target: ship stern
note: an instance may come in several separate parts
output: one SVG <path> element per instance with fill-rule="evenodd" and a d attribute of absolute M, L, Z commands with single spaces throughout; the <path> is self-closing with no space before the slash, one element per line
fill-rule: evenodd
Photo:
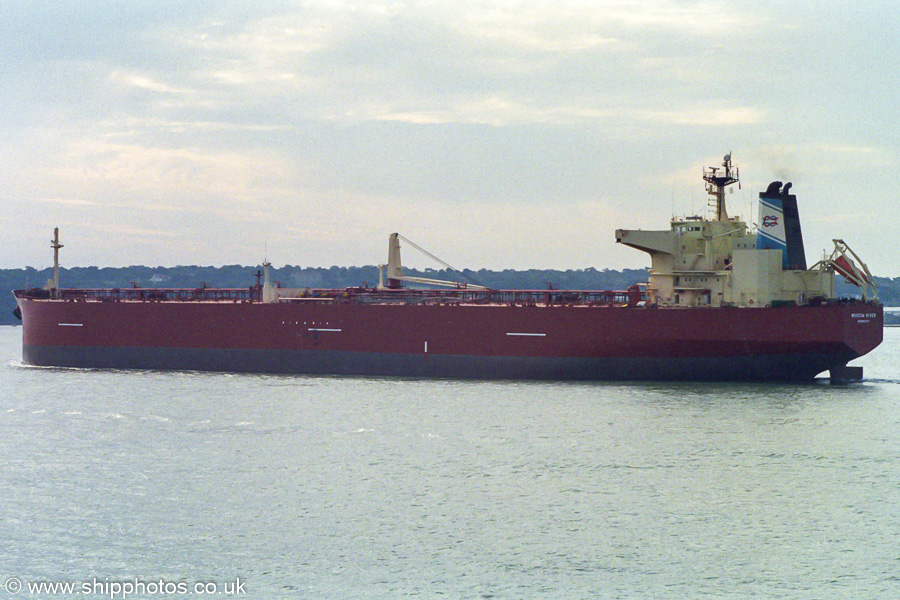
<path fill-rule="evenodd" d="M 883 340 L 883 307 L 878 301 L 863 301 L 849 303 L 842 312 L 842 338 L 847 350 L 848 359 L 843 363 L 832 366 L 829 370 L 829 376 L 832 382 L 837 383 L 857 382 L 863 380 L 863 366 L 848 366 L 849 361 L 867 354 L 880 345 Z"/>

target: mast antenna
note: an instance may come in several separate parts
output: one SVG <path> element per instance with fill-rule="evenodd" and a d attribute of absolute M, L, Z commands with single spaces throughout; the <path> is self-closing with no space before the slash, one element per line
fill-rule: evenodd
<path fill-rule="evenodd" d="M 731 151 L 724 156 L 721 167 L 714 167 L 704 168 L 703 173 L 703 178 L 707 183 L 706 188 L 708 194 L 715 197 L 716 211 L 715 221 L 727 221 L 728 219 L 725 203 L 725 191 L 727 187 L 739 181 L 739 175 L 738 168 L 733 166 L 731 158 Z"/>
<path fill-rule="evenodd" d="M 59 229 L 58 227 L 54 229 L 54 237 L 51 241 L 51 247 L 54 252 L 54 266 L 52 288 L 51 294 L 54 299 L 58 299 L 60 297 L 59 288 L 59 250 L 65 246 L 59 243 Z"/>

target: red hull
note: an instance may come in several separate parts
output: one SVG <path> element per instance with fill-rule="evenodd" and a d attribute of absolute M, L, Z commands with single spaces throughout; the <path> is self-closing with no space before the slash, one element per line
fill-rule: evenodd
<path fill-rule="evenodd" d="M 837 368 L 875 348 L 882 341 L 882 307 L 876 303 L 850 302 L 817 306 L 762 308 L 641 308 L 589 306 L 415 305 L 301 302 L 270 304 L 251 302 L 130 302 L 62 301 L 19 297 L 23 321 L 23 352 L 26 362 L 55 366 L 199 369 L 251 371 L 459 377 L 502 377 L 547 379 L 810 379 L 823 371 Z"/>

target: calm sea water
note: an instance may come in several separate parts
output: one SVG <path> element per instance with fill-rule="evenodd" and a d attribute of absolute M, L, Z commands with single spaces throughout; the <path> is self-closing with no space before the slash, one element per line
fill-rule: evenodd
<path fill-rule="evenodd" d="M 115 582 L 205 583 L 250 599 L 434 598 L 899 598 L 900 584 L 900 329 L 886 329 L 885 344 L 856 363 L 866 367 L 867 382 L 851 386 L 738 384 L 506 383 L 78 370 L 24 367 L 20 362 L 20 328 L 1 327 L 0 336 L 0 596 L 35 598 L 172 598 L 198 596 L 149 588 L 142 594 L 116 594 Z M 92 584 L 88 594 L 31 593 L 35 582 Z M 15 596 L 2 586 L 23 585 Z"/>

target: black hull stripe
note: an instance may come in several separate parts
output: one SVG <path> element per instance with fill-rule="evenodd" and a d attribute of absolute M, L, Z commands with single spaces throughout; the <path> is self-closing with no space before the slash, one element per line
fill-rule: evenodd
<path fill-rule="evenodd" d="M 599 358 L 512 357 L 293 350 L 200 349 L 137 347 L 27 346 L 23 346 L 23 361 L 29 365 L 65 367 L 263 373 L 479 379 L 546 380 L 670 380 L 807 381 L 827 370 L 845 365 L 852 355 L 811 353 L 729 357 Z"/>

